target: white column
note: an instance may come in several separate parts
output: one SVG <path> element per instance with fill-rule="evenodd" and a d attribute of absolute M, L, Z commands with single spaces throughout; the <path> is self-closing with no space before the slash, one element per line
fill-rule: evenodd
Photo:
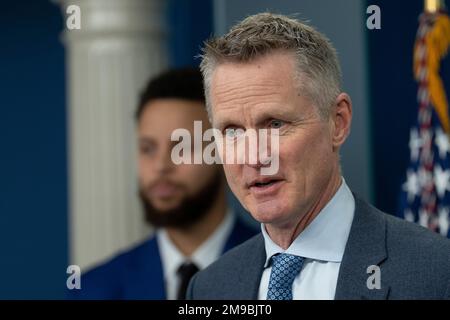
<path fill-rule="evenodd" d="M 65 30 L 63 35 L 67 57 L 67 80 L 70 175 L 70 262 L 83 267 L 88 267 L 141 240 L 149 231 L 143 220 L 137 194 L 136 144 L 134 114 L 139 94 L 149 77 L 167 67 L 164 19 L 165 15 L 164 0 L 60 0 L 64 18 L 67 18 L 66 9 L 68 5 L 78 5 L 81 10 L 81 30 Z"/>

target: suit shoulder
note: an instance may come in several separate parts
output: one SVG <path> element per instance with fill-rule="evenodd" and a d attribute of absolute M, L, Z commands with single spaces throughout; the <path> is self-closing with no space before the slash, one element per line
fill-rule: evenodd
<path fill-rule="evenodd" d="M 81 280 L 82 290 L 70 290 L 67 294 L 68 299 L 116 299 L 120 296 L 121 284 L 124 274 L 134 265 L 138 265 L 146 255 L 151 255 L 151 248 L 156 247 L 156 239 L 152 237 L 135 246 L 116 255 L 112 258 L 91 268 L 84 273 L 82 271 Z"/>
<path fill-rule="evenodd" d="M 392 245 L 396 244 L 406 249 L 425 251 L 450 259 L 450 240 L 430 230 L 419 225 L 393 216 L 388 214 L 384 214 L 386 219 L 388 241 L 390 238 L 390 244 Z"/>
<path fill-rule="evenodd" d="M 408 297 L 432 298 L 450 298 L 450 250 L 450 240 L 440 235 L 414 223 L 403 220 L 393 216 L 386 215 L 386 239 L 389 263 L 392 268 L 393 272 L 386 275 L 393 285 L 391 293 L 393 297 L 403 297 L 405 293 L 408 293 Z"/>
<path fill-rule="evenodd" d="M 91 274 L 101 273 L 115 270 L 120 271 L 121 268 L 129 266 L 134 264 L 144 257 L 150 254 L 151 248 L 156 245 L 156 238 L 152 237 L 145 241 L 131 248 L 125 250 L 116 255 L 112 258 L 101 264 L 96 266 L 91 269 L 86 273 L 86 277 Z"/>
<path fill-rule="evenodd" d="M 262 271 L 262 264 L 265 257 L 264 246 L 264 241 L 262 235 L 258 234 L 229 251 L 208 267 L 194 276 L 191 281 L 187 293 L 188 299 L 212 299 L 216 300 L 245 299 L 251 299 L 253 295 L 253 288 L 245 285 L 244 282 L 248 281 L 249 277 L 256 276 Z"/>
<path fill-rule="evenodd" d="M 246 241 L 235 247 L 231 249 L 222 256 L 216 261 L 206 268 L 197 274 L 197 279 L 203 279 L 207 281 L 210 279 L 216 279 L 219 277 L 227 276 L 228 272 L 223 272 L 225 271 L 238 269 L 240 264 L 246 264 L 250 254 L 258 250 L 262 240 L 262 235 L 263 234 L 259 233 Z"/>
<path fill-rule="evenodd" d="M 409 280 L 406 282 L 421 284 L 425 288 L 433 286 L 440 292 L 449 291 L 445 294 L 450 294 L 450 273 L 447 271 L 450 270 L 450 240 L 432 231 L 414 223 L 403 220 L 397 217 L 385 214 L 386 224 L 386 236 L 388 255 L 392 265 L 395 265 L 397 270 L 402 270 L 402 274 Z"/>
<path fill-rule="evenodd" d="M 398 248 L 407 253 L 411 250 L 416 251 L 422 251 L 426 250 L 432 253 L 441 253 L 441 256 L 448 257 L 450 254 L 450 240 L 415 223 L 410 222 L 386 213 L 367 203 L 356 198 L 358 204 L 364 211 L 369 212 L 376 217 L 377 221 L 384 221 L 386 225 L 386 236 L 388 243 L 388 249 Z"/>
<path fill-rule="evenodd" d="M 227 252 L 220 258 L 217 261 L 210 265 L 211 269 L 225 265 L 236 264 L 237 261 L 241 261 L 247 257 L 248 257 L 249 253 L 254 252 L 261 244 L 262 239 L 262 234 L 258 233 L 249 239 L 231 249 Z"/>

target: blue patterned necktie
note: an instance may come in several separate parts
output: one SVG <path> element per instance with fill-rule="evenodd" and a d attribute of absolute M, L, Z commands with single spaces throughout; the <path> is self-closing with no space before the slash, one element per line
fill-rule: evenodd
<path fill-rule="evenodd" d="M 267 296 L 267 300 L 293 300 L 292 287 L 294 280 L 301 270 L 303 265 L 304 259 L 303 257 L 283 253 L 272 256 L 272 268 L 270 276 L 268 291 Z"/>

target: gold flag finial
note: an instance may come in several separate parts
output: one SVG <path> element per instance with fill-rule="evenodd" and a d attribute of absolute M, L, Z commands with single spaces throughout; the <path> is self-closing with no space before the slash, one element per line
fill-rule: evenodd
<path fill-rule="evenodd" d="M 445 5 L 444 0 L 425 0 L 425 11 L 431 13 L 435 13 L 440 11 L 444 9 L 445 7 Z"/>

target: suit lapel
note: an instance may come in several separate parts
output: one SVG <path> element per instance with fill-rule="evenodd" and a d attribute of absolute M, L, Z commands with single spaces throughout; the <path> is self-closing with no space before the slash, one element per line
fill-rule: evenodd
<path fill-rule="evenodd" d="M 232 273 L 237 272 L 238 281 L 234 283 L 235 287 L 233 289 L 233 299 L 246 300 L 256 300 L 258 296 L 259 287 L 266 257 L 263 235 L 259 234 L 253 240 L 253 245 L 248 252 L 248 259 L 242 259 L 237 270 L 231 270 Z M 229 277 L 233 276 L 231 273 Z"/>
<path fill-rule="evenodd" d="M 251 259 L 246 261 L 252 261 L 252 263 L 247 263 L 238 268 L 239 272 L 236 270 L 230 270 L 230 277 L 236 274 L 239 280 L 235 282 L 239 285 L 230 288 L 230 292 L 232 292 L 235 299 L 250 300 L 258 299 L 257 298 L 260 280 L 262 273 L 265 260 L 265 254 L 264 241 L 262 236 L 253 240 L 254 242 L 253 248 L 249 257 Z M 246 225 L 237 216 L 233 229 L 224 246 L 223 253 L 224 253 L 249 239 L 257 233 L 257 231 Z M 258 283 L 258 287 L 254 285 Z"/>
<path fill-rule="evenodd" d="M 337 284 L 335 299 L 386 299 L 389 292 L 389 287 L 383 284 L 382 271 L 381 274 L 381 289 L 368 289 L 367 282 L 372 273 L 367 272 L 368 267 L 372 265 L 379 266 L 387 258 L 386 241 L 386 221 L 383 215 L 377 210 L 355 196 L 355 213 L 349 236 L 340 269 Z"/>

